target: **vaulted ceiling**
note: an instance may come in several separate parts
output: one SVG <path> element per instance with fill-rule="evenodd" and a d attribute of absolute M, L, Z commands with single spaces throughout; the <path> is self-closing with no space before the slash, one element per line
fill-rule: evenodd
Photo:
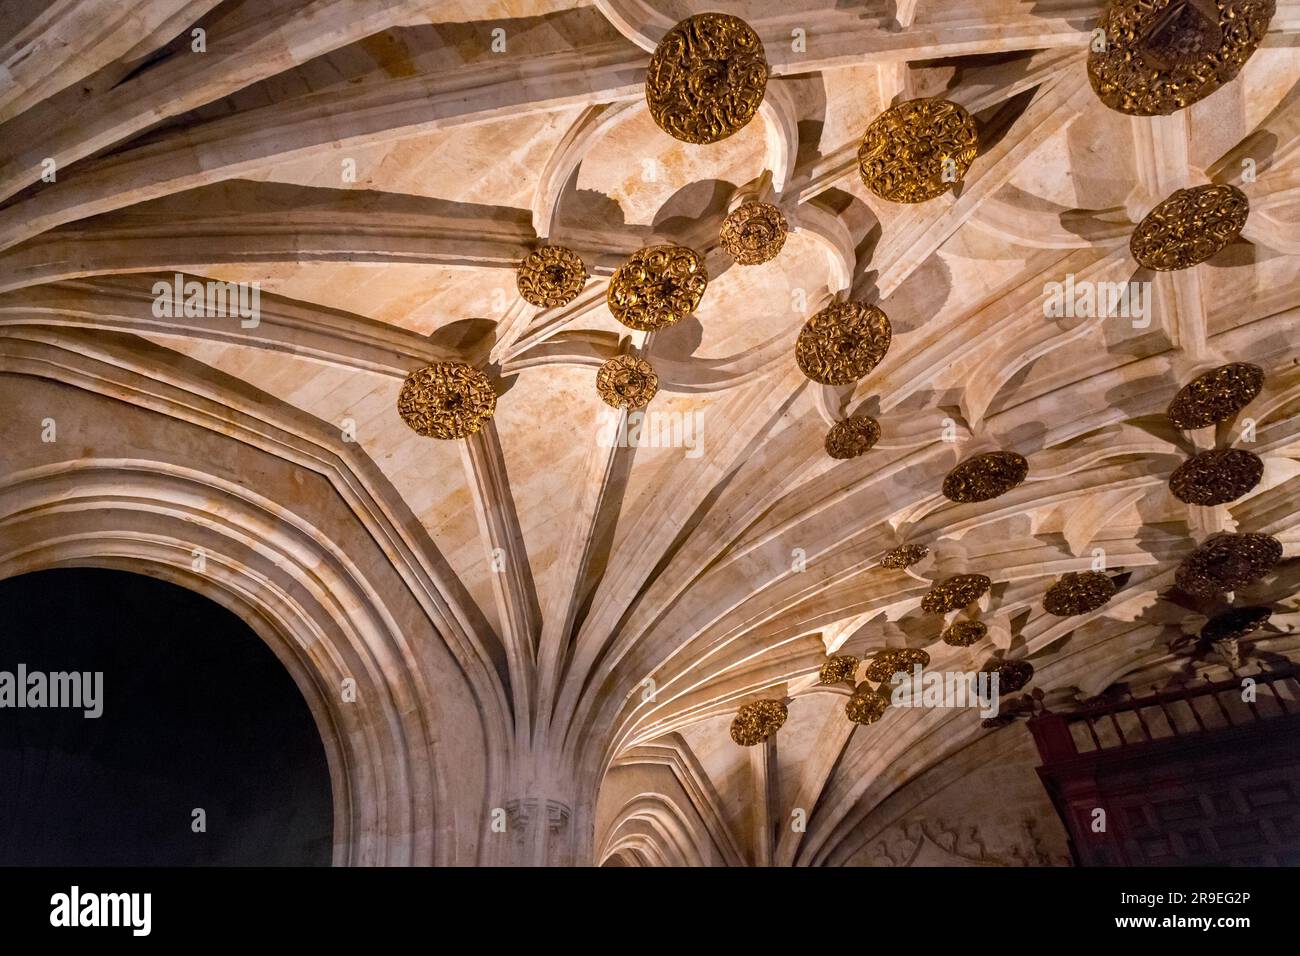
<path fill-rule="evenodd" d="M 590 861 L 819 863 L 846 859 L 851 833 L 891 792 L 990 733 L 969 710 L 904 710 L 861 728 L 844 718 L 848 689 L 817 683 L 827 653 L 924 647 L 939 669 L 973 670 L 995 655 L 1031 661 L 1035 687 L 1063 699 L 1096 694 L 1132 673 L 1157 681 L 1187 665 L 1170 643 L 1205 619 L 1164 598 L 1180 559 L 1216 530 L 1269 532 L 1293 555 L 1300 546 L 1300 360 L 1295 353 L 1300 273 L 1300 2 L 1280 0 L 1266 40 L 1233 82 L 1171 116 L 1124 116 L 1099 102 L 1084 66 L 1102 4 L 1085 0 L 865 0 L 861 3 L 661 0 L 148 0 L 16 0 L 0 12 L 0 336 L 58 339 L 84 354 L 200 379 L 289 432 L 313 419 L 377 468 L 427 534 L 455 581 L 445 589 L 498 687 L 513 747 L 591 789 L 626 766 L 669 767 L 707 832 L 708 853 L 679 847 L 641 784 L 601 808 Z M 643 90 L 650 53 L 671 24 L 704 8 L 741 15 L 762 37 L 771 71 L 760 115 L 731 138 L 702 147 L 673 140 L 649 116 Z M 959 187 L 920 205 L 888 203 L 863 185 L 856 156 L 866 125 L 893 103 L 927 95 L 956 101 L 977 120 L 981 149 Z M 1188 506 L 1170 494 L 1167 477 L 1193 451 L 1243 442 L 1242 422 L 1182 433 L 1162 414 L 1181 384 L 1227 361 L 1260 365 L 1266 384 L 1247 410 L 1265 477 L 1248 495 L 1221 507 Z M 1203 264 L 1171 273 L 1139 268 L 1127 244 L 1137 221 L 1176 189 L 1208 183 L 1238 185 L 1251 202 L 1243 237 Z M 605 304 L 609 276 L 629 253 L 654 241 L 687 245 L 704 255 L 711 282 L 695 315 L 647 337 L 619 325 Z M 818 386 L 793 361 L 800 326 L 837 293 L 882 307 L 894 329 L 887 357 L 856 385 Z M 404 376 L 423 365 L 453 359 L 484 369 L 499 396 L 493 420 L 463 442 L 422 438 L 395 411 Z M 661 385 L 647 412 L 692 429 L 696 447 L 632 447 L 603 439 L 627 414 L 601 403 L 595 370 L 620 351 L 649 359 Z M 259 323 L 157 317 L 151 288 L 174 274 L 260 284 Z M 761 195 L 780 207 L 791 228 L 779 257 L 758 266 L 735 265 L 718 244 L 720 222 L 739 198 Z M 970 648 L 942 644 L 943 619 L 918 608 L 932 580 L 963 572 L 986 574 L 994 585 L 979 607 L 990 634 Z M 1065 280 L 1151 283 L 1151 318 L 1045 316 L 1046 288 Z M 515 267 L 543 242 L 577 250 L 592 278 L 568 306 L 538 310 L 518 295 Z M 1028 479 L 1001 498 L 962 505 L 941 495 L 942 478 L 963 458 L 1000 448 L 1026 456 Z M 1092 569 L 1099 548 L 1121 587 L 1100 610 L 1062 619 L 1043 610 L 1042 595 L 1062 573 Z M 754 756 L 728 737 L 737 707 L 762 697 L 790 700 L 778 747 Z M 829 426 L 853 412 L 875 417 L 882 437 L 864 456 L 836 461 L 822 447 Z M 931 556 L 906 570 L 880 567 L 881 554 L 902 543 L 926 544 Z M 1289 607 L 1259 646 L 1289 653 Z M 806 807 L 806 832 L 771 824 Z M 759 807 L 741 822 L 727 806 Z"/>

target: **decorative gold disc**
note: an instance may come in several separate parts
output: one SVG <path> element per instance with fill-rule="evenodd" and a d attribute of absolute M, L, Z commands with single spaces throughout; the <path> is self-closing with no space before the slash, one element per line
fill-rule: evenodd
<path fill-rule="evenodd" d="M 962 620 L 955 622 L 943 631 L 942 639 L 946 645 L 962 647 L 969 646 L 979 642 L 987 635 L 987 625 L 980 621 L 968 620 Z"/>
<path fill-rule="evenodd" d="M 945 613 L 966 607 L 981 598 L 991 587 L 991 580 L 986 576 L 978 574 L 963 574 L 950 577 L 935 585 L 922 597 L 921 608 L 926 613 Z"/>
<path fill-rule="evenodd" d="M 763 263 L 775 258 L 782 248 L 788 233 L 788 222 L 777 206 L 759 201 L 750 201 L 739 206 L 724 219 L 720 233 L 720 243 L 737 263 L 743 265 L 754 265 Z"/>
<path fill-rule="evenodd" d="M 1102 607 L 1116 592 L 1116 586 L 1110 577 L 1099 571 L 1065 573 L 1047 592 L 1044 599 L 1044 608 L 1051 614 L 1062 617 L 1084 614 Z"/>
<path fill-rule="evenodd" d="M 1191 381 L 1179 391 L 1165 412 L 1172 423 L 1182 429 L 1196 429 L 1228 421 L 1259 394 L 1264 382 L 1264 371 L 1256 365 L 1244 363 L 1230 363 L 1207 371 Z"/>
<path fill-rule="evenodd" d="M 1024 457 L 1014 452 L 998 451 L 977 455 L 960 463 L 945 477 L 942 487 L 943 494 L 952 501 L 960 503 L 975 503 L 993 499 L 1011 490 L 1024 480 L 1028 471 L 1028 463 Z"/>
<path fill-rule="evenodd" d="M 864 183 L 874 193 L 892 202 L 917 203 L 936 198 L 960 182 L 977 154 L 978 134 L 975 122 L 961 105 L 939 98 L 921 98 L 903 102 L 885 111 L 868 126 L 858 153 L 859 171 Z"/>
<path fill-rule="evenodd" d="M 649 403 L 658 390 L 658 376 L 649 362 L 626 354 L 620 354 L 603 363 L 597 373 L 596 382 L 597 391 L 604 402 L 612 407 L 632 409 L 642 408 Z"/>
<path fill-rule="evenodd" d="M 616 271 L 610 281 L 607 296 L 608 307 L 615 318 L 628 327 L 640 331 L 654 331 L 668 327 L 690 314 L 698 307 L 708 283 L 708 277 L 702 257 L 689 248 L 666 244 L 643 248 L 632 254 Z"/>
<path fill-rule="evenodd" d="M 854 415 L 838 422 L 828 431 L 824 441 L 825 450 L 831 458 L 844 460 L 860 456 L 873 447 L 880 437 L 880 427 L 873 418 L 863 415 Z"/>
<path fill-rule="evenodd" d="M 845 713 L 849 720 L 856 724 L 868 725 L 877 721 L 883 716 L 889 705 L 888 697 L 874 691 L 868 690 L 855 692 L 845 704 Z"/>
<path fill-rule="evenodd" d="M 930 664 L 930 655 L 922 649 L 902 648 L 887 648 L 879 651 L 873 656 L 864 673 L 866 680 L 882 683 L 889 682 L 896 673 L 910 673 L 914 666 L 919 665 L 924 668 Z"/>
<path fill-rule="evenodd" d="M 739 710 L 731 725 L 730 732 L 732 739 L 741 746 L 751 746 L 761 743 L 778 731 L 788 716 L 787 706 L 780 700 L 764 699 L 745 704 Z"/>
<path fill-rule="evenodd" d="M 517 273 L 517 288 L 526 302 L 541 308 L 556 308 L 568 304 L 580 293 L 588 278 L 588 272 L 581 258 L 572 250 L 558 246 L 544 246 L 530 253 L 521 263 Z"/>
<path fill-rule="evenodd" d="M 995 673 L 999 674 L 998 691 L 999 696 L 1019 691 L 1031 681 L 1035 670 L 1030 662 L 1022 660 L 1005 660 L 994 659 L 987 662 L 980 670 L 986 673 Z"/>
<path fill-rule="evenodd" d="M 1153 208 L 1137 226 L 1130 239 L 1130 253 L 1141 266 L 1158 271 L 1171 271 L 1188 268 L 1210 258 L 1239 237 L 1249 212 L 1249 201 L 1242 191 L 1231 185 L 1205 185 L 1177 191 Z"/>
<path fill-rule="evenodd" d="M 443 439 L 461 439 L 476 433 L 494 414 L 497 396 L 488 378 L 478 369 L 461 362 L 446 362 L 420 368 L 407 376 L 398 398 L 398 412 L 403 421 L 421 436 Z"/>
<path fill-rule="evenodd" d="M 889 551 L 880 559 L 880 566 L 892 569 L 903 569 L 911 566 L 919 562 L 929 555 L 929 547 L 919 544 L 903 544 Z"/>
<path fill-rule="evenodd" d="M 1254 453 L 1239 449 L 1221 449 L 1202 452 L 1183 462 L 1170 476 L 1169 487 L 1174 496 L 1185 503 L 1206 506 L 1220 505 L 1236 500 L 1252 490 L 1260 481 L 1264 467 L 1262 459 Z"/>
<path fill-rule="evenodd" d="M 842 655 L 829 658 L 823 663 L 819 671 L 819 680 L 821 684 L 832 685 L 852 681 L 859 663 L 858 658 L 850 655 Z"/>
<path fill-rule="evenodd" d="M 1112 0 L 1099 23 L 1105 37 L 1105 50 L 1091 50 L 1086 68 L 1093 88 L 1105 106 L 1130 115 L 1167 115 L 1195 103 L 1233 79 L 1264 38 L 1276 8 L 1275 0 Z"/>
<path fill-rule="evenodd" d="M 763 46 L 757 33 L 740 18 L 720 13 L 700 13 L 681 21 L 666 33 L 651 57 L 645 84 L 646 101 L 652 118 L 663 131 L 684 143 L 711 144 L 733 135 L 751 121 L 765 96 L 768 68 Z"/>
<path fill-rule="evenodd" d="M 1283 549 L 1277 539 L 1262 533 L 1219 533 L 1211 536 L 1182 561 L 1176 573 L 1175 582 L 1177 587 L 1187 594 L 1200 597 L 1216 597 L 1224 592 L 1246 586 L 1263 577 L 1282 559 Z"/>
<path fill-rule="evenodd" d="M 1242 607 L 1228 609 L 1210 618 L 1201 628 L 1200 637 L 1214 644 L 1219 641 L 1240 639 L 1248 636 L 1266 624 L 1271 617 L 1272 611 L 1266 607 Z"/>
<path fill-rule="evenodd" d="M 845 385 L 857 381 L 869 373 L 885 357 L 892 339 L 892 329 L 886 314 L 876 306 L 853 302 L 837 302 L 818 312 L 807 321 L 799 333 L 796 344 L 796 360 L 800 368 L 809 379 L 825 385 Z"/>

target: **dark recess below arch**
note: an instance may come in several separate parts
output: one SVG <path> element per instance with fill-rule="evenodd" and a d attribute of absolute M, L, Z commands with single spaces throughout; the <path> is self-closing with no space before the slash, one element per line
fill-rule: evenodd
<path fill-rule="evenodd" d="M 329 865 L 332 845 L 332 803 L 326 754 L 309 709 L 288 672 L 261 639 L 237 616 L 203 596 L 167 582 L 123 571 L 73 568 L 41 571 L 0 581 L 0 670 L 14 674 L 21 662 L 29 672 L 103 671 L 103 715 L 89 720 L 78 710 L 0 708 L 0 865 Z M 206 811 L 206 833 L 192 832 L 193 809 Z"/>

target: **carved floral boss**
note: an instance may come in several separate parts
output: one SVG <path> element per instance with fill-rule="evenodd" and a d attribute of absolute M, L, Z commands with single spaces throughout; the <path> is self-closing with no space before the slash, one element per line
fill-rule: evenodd
<path fill-rule="evenodd" d="M 1166 115 L 1188 107 L 1233 79 L 1263 40 L 1276 9 L 1276 0 L 1112 0 L 1099 23 L 1100 32 L 1091 49 L 1086 70 L 1094 90 L 1106 106 L 1129 115 Z"/>
<path fill-rule="evenodd" d="M 960 104 L 937 98 L 922 98 L 903 102 L 885 111 L 868 127 L 858 153 L 859 171 L 864 184 L 881 198 L 899 203 L 917 203 L 936 198 L 956 186 L 964 177 L 978 151 L 978 133 L 973 119 Z"/>
<path fill-rule="evenodd" d="M 1238 238 L 1249 214 L 1249 203 L 1244 193 L 1233 185 L 1206 185 L 1177 191 L 1153 208 L 1136 227 L 1130 239 L 1130 253 L 1141 266 L 1158 271 L 1173 271 L 1187 268 L 1209 259 Z"/>
<path fill-rule="evenodd" d="M 465 363 L 447 362 L 424 367 L 413 372 L 406 378 L 398 399 L 398 412 L 404 422 L 421 436 L 443 439 L 458 439 L 468 437 L 479 431 L 494 414 L 497 396 L 490 382 L 482 372 Z"/>
<path fill-rule="evenodd" d="M 766 90 L 768 68 L 763 45 L 757 33 L 740 18 L 718 13 L 701 13 L 681 21 L 666 33 L 651 57 L 645 85 L 646 102 L 652 118 L 661 129 L 678 140 L 699 145 L 715 143 L 736 133 L 750 122 L 760 107 Z"/>

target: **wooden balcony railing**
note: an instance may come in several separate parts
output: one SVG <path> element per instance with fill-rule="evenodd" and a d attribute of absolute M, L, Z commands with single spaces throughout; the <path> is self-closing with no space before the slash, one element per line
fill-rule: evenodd
<path fill-rule="evenodd" d="M 1027 722 L 1044 764 L 1148 745 L 1177 738 L 1205 734 L 1300 713 L 1300 667 L 1286 663 L 1224 680 L 1194 683 L 1140 697 L 1130 696 L 1091 703 L 1066 714 L 1043 710 Z"/>

